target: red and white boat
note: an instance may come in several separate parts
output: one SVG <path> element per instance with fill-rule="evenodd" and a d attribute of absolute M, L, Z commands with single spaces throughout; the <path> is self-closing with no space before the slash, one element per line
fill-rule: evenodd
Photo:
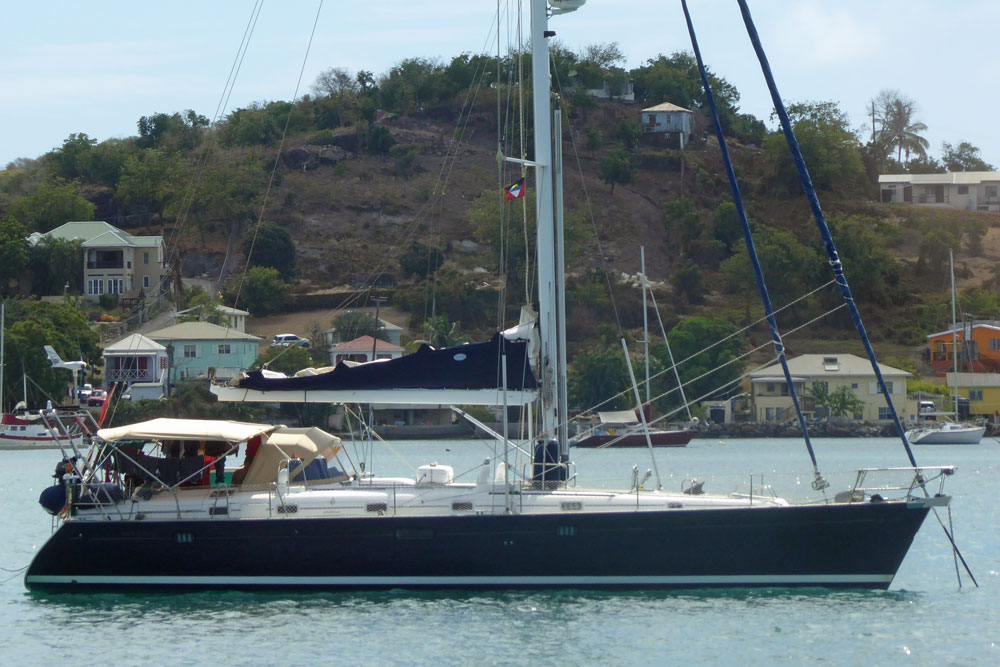
<path fill-rule="evenodd" d="M 55 409 L 48 408 L 45 414 L 51 418 L 43 418 L 41 412 L 16 411 L 12 413 L 4 413 L 0 425 L 0 449 L 47 449 L 81 447 L 84 440 L 84 419 L 89 416 L 83 411 L 71 410 L 58 412 L 59 419 L 52 419 L 57 413 Z"/>

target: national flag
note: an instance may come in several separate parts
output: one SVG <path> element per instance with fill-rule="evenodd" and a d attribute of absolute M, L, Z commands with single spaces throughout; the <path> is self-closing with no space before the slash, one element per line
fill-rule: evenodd
<path fill-rule="evenodd" d="M 525 195 L 525 179 L 523 177 L 516 182 L 505 189 L 505 201 L 508 201 L 524 197 Z"/>

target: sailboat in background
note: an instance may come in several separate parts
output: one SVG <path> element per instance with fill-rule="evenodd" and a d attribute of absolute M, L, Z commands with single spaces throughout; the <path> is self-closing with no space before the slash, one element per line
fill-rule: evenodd
<path fill-rule="evenodd" d="M 767 586 L 889 587 L 927 513 L 951 502 L 941 486 L 952 467 L 862 469 L 844 491 L 828 495 L 820 477 L 812 487 L 820 496 L 789 501 L 758 485 L 747 492 L 704 494 L 699 485 L 685 492 L 664 490 L 653 458 L 654 484 L 633 469 L 630 489 L 581 488 L 571 466 L 567 429 L 566 333 L 562 245 L 561 108 L 549 89 L 549 18 L 583 6 L 583 0 L 530 0 L 535 160 L 504 159 L 534 168 L 537 197 L 538 314 L 523 308 L 520 323 L 485 342 L 436 350 L 426 347 L 412 355 L 289 378 L 256 372 L 211 390 L 223 401 L 441 404 L 540 405 L 540 429 L 525 443 L 497 434 L 495 459 L 486 459 L 468 482 L 456 480 L 452 466 L 435 463 L 419 466 L 415 478 L 380 478 L 341 459 L 339 440 L 318 430 L 189 420 L 158 420 L 100 431 L 78 476 L 63 476 L 63 486 L 40 499 L 50 512 L 65 517 L 26 570 L 26 587 L 58 590 L 142 588 L 339 589 L 414 588 L 641 588 Z M 206 466 L 245 444 L 254 461 L 242 481 L 212 487 L 198 482 Z M 298 472 L 315 468 L 312 478 Z"/>
<path fill-rule="evenodd" d="M 906 432 L 907 439 L 913 444 L 932 445 L 978 445 L 986 430 L 986 425 L 959 422 L 959 411 L 957 387 L 958 379 L 958 365 L 959 351 L 957 335 L 957 298 L 954 274 L 953 254 L 950 249 L 949 258 L 951 285 L 952 321 L 952 354 L 954 366 L 954 381 L 952 386 L 953 412 L 950 416 L 954 421 L 947 420 L 948 415 L 935 414 L 945 418 L 945 420 L 934 422 L 923 421 L 920 425 Z M 967 336 L 963 331 L 963 347 L 968 344 Z M 918 412 L 918 418 L 926 414 Z"/>

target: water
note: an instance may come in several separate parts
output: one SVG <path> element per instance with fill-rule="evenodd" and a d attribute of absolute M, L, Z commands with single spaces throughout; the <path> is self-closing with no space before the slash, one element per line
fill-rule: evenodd
<path fill-rule="evenodd" d="M 102 663 L 187 665 L 208 663 L 241 665 L 326 663 L 372 665 L 447 664 L 708 664 L 831 663 L 980 665 L 1000 662 L 1000 511 L 995 503 L 1000 445 L 989 439 L 977 447 L 920 447 L 915 450 L 920 465 L 957 464 L 959 472 L 948 481 L 957 541 L 982 588 L 958 587 L 950 547 L 932 515 L 927 519 L 889 592 L 768 589 L 611 593 L 578 591 L 480 593 L 476 592 L 263 594 L 233 593 L 51 595 L 27 593 L 20 574 L 0 585 L 0 664 Z M 688 478 L 709 479 L 706 491 L 729 491 L 755 471 L 785 497 L 804 495 L 810 480 L 808 459 L 799 440 L 695 440 L 685 449 L 660 450 L 657 458 L 665 488 L 677 488 Z M 0 503 L 7 517 L 0 525 L 0 566 L 9 570 L 24 566 L 50 533 L 50 519 L 35 502 L 42 487 L 48 484 L 57 453 L 0 451 Z M 832 439 L 815 441 L 821 467 L 838 489 L 852 479 L 852 466 L 906 465 L 898 439 Z M 574 451 L 581 480 L 606 486 L 627 488 L 634 463 L 643 472 L 651 466 L 644 450 Z M 399 455 L 417 465 L 432 461 L 453 464 L 457 474 L 474 469 L 491 452 L 480 442 L 416 443 L 390 443 Z M 373 460 L 382 474 L 410 474 L 410 469 L 395 454 L 380 450 Z"/>

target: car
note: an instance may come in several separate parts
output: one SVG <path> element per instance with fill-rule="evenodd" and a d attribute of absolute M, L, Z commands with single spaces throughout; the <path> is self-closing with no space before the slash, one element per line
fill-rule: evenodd
<path fill-rule="evenodd" d="M 93 389 L 87 400 L 88 406 L 99 406 L 103 404 L 107 396 L 107 391 L 100 389 Z"/>
<path fill-rule="evenodd" d="M 310 345 L 309 341 L 294 334 L 289 334 L 276 334 L 271 342 L 271 347 L 280 347 L 299 346 L 307 349 Z"/>
<path fill-rule="evenodd" d="M 85 403 L 89 398 L 92 392 L 92 385 L 88 383 L 82 385 L 77 391 L 77 397 L 80 403 L 81 404 Z"/>

